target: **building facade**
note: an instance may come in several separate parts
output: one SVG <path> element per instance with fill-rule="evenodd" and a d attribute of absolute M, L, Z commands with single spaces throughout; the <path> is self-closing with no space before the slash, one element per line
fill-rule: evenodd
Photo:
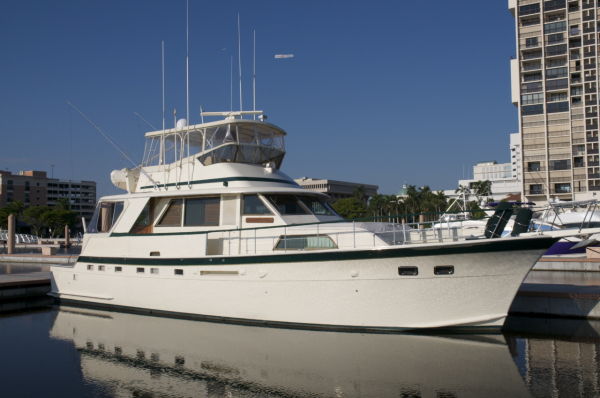
<path fill-rule="evenodd" d="M 518 106 L 519 124 L 521 135 L 523 194 L 528 201 L 541 202 L 555 198 L 563 200 L 576 200 L 593 198 L 600 189 L 600 171 L 598 137 L 598 79 L 599 9 L 597 0 L 508 0 L 509 9 L 515 18 L 517 55 L 511 62 L 512 102 Z"/>
<path fill-rule="evenodd" d="M 522 162 L 521 153 L 521 139 L 519 133 L 510 134 L 510 163 L 498 163 L 495 161 L 481 162 L 474 165 L 471 179 L 458 180 L 458 186 L 464 186 L 472 189 L 475 182 L 487 180 L 491 182 L 491 198 L 494 200 L 521 198 L 522 194 L 522 171 L 521 166 Z M 456 198 L 460 195 L 454 190 L 445 190 L 444 193 L 451 198 Z"/>
<path fill-rule="evenodd" d="M 360 187 L 363 189 L 365 196 L 369 198 L 377 194 L 378 189 L 377 185 L 364 184 L 351 182 L 340 181 L 324 179 L 316 179 L 305 177 L 295 179 L 295 182 L 305 189 L 314 192 L 318 192 L 326 194 L 334 201 L 339 199 L 352 197 L 357 189 Z"/>
<path fill-rule="evenodd" d="M 0 207 L 6 206 L 9 202 L 20 201 L 26 206 L 55 206 L 61 198 L 69 201 L 72 210 L 78 213 L 89 222 L 94 211 L 96 200 L 96 183 L 93 181 L 72 181 L 53 178 L 48 178 L 46 171 L 21 171 L 16 174 L 6 171 L 0 171 Z"/>

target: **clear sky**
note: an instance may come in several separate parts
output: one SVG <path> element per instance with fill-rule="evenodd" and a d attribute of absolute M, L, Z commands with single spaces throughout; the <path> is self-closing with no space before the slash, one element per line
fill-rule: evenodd
<path fill-rule="evenodd" d="M 509 162 L 509 133 L 517 131 L 517 112 L 510 99 L 510 57 L 514 55 L 514 21 L 507 8 L 507 0 L 417 1 L 302 0 L 206 1 L 190 0 L 190 122 L 199 123 L 199 106 L 209 111 L 230 110 L 230 61 L 234 60 L 233 108 L 239 108 L 237 70 L 237 12 L 241 18 L 244 108 L 251 109 L 252 29 L 256 29 L 257 106 L 288 133 L 283 171 L 295 178 L 305 176 L 378 184 L 381 193 L 394 194 L 405 183 L 440 189 L 456 188 L 458 178 L 470 175 L 473 163 L 491 160 Z M 93 128 L 65 103 L 69 99 L 139 162 L 143 153 L 143 133 L 151 129 L 133 113 L 137 112 L 160 129 L 162 118 L 160 43 L 166 41 L 166 96 L 168 115 L 176 107 L 179 117 L 185 114 L 185 0 L 55 0 L 1 0 L 0 11 L 0 170 L 54 170 L 54 177 L 97 180 L 99 195 L 118 192 L 109 181 L 110 170 L 130 166 Z M 294 59 L 274 59 L 274 54 L 295 54 Z"/>

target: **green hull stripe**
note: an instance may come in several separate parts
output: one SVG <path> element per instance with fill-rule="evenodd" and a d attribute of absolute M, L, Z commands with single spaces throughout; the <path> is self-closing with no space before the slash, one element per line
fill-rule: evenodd
<path fill-rule="evenodd" d="M 257 177 L 229 177 L 225 178 L 221 178 L 198 180 L 189 181 L 189 185 L 215 183 L 223 182 L 240 181 L 254 181 L 265 182 L 282 183 L 295 186 L 299 186 L 296 183 L 288 180 Z M 157 184 L 156 187 L 160 188 L 166 187 L 183 186 L 188 185 L 186 181 L 177 183 Z M 149 185 L 143 186 L 139 189 L 146 189 L 155 187 L 154 185 Z"/>
<path fill-rule="evenodd" d="M 547 237 L 537 237 L 533 238 L 514 240 L 501 238 L 454 246 L 416 247 L 405 247 L 383 250 L 331 251 L 325 252 L 309 252 L 295 253 L 289 252 L 284 254 L 218 257 L 180 258 L 140 258 L 80 256 L 77 262 L 124 265 L 173 266 L 210 266 L 248 264 L 275 263 L 310 262 L 315 262 L 349 260 L 363 260 L 389 258 L 415 257 L 492 252 L 530 250 L 541 250 L 549 248 L 559 238 Z"/>

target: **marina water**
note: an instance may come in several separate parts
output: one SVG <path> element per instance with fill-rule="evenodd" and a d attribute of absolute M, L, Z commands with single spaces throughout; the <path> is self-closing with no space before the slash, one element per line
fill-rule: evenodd
<path fill-rule="evenodd" d="M 3 396 L 94 397 L 368 397 L 496 397 L 598 396 L 600 389 L 598 374 L 599 322 L 508 317 L 507 327 L 512 330 L 503 334 L 461 335 L 341 333 L 241 326 L 95 310 L 80 307 L 48 306 L 37 310 L 0 315 L 0 361 Z"/>

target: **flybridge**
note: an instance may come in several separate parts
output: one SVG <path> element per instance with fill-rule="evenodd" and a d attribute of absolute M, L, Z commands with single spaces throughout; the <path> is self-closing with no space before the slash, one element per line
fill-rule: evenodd
<path fill-rule="evenodd" d="M 285 152 L 284 139 L 285 131 L 274 125 L 264 122 L 265 118 L 262 111 L 232 111 L 230 112 L 202 112 L 201 117 L 219 116 L 225 118 L 217 121 L 187 126 L 185 119 L 179 120 L 175 128 L 155 131 L 146 133 L 146 145 L 142 166 L 164 165 L 179 162 L 191 157 L 195 157 L 205 166 L 217 163 L 239 163 L 269 165 L 276 169 L 280 168 Z M 243 115 L 259 115 L 259 120 L 242 119 Z"/>

